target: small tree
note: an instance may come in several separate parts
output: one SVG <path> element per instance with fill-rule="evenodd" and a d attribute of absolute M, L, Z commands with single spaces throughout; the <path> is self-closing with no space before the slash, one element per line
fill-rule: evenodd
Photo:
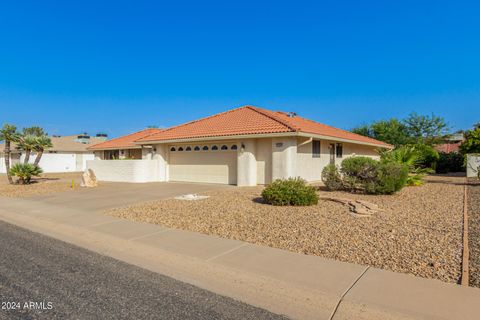
<path fill-rule="evenodd" d="M 444 119 L 440 117 L 433 115 L 427 116 L 418 114 L 414 112 L 402 122 L 406 125 L 408 134 L 415 139 L 417 143 L 430 144 L 434 144 L 442 141 L 443 137 L 448 134 L 448 126 Z"/>
<path fill-rule="evenodd" d="M 19 138 L 18 144 L 18 148 L 21 150 L 25 151 L 25 156 L 24 163 L 28 163 L 30 159 L 31 152 L 35 149 L 36 143 L 37 145 L 36 137 L 32 135 L 27 135 Z"/>
<path fill-rule="evenodd" d="M 34 166 L 38 166 L 45 150 L 46 149 L 51 148 L 53 145 L 51 139 L 47 136 L 38 136 L 40 137 L 36 137 L 36 142 L 34 150 L 38 153 L 34 162 Z"/>
<path fill-rule="evenodd" d="M 8 180 L 10 184 L 13 184 L 13 180 L 10 174 L 10 167 L 11 147 L 11 143 L 13 142 L 17 142 L 19 138 L 19 134 L 18 134 L 16 126 L 8 124 L 4 124 L 3 128 L 0 131 L 0 141 L 4 141 L 5 143 L 5 147 L 4 151 L 5 157 L 5 164 L 7 175 Z"/>
<path fill-rule="evenodd" d="M 480 153 L 480 126 L 478 126 L 473 129 L 466 132 L 465 135 L 465 139 L 463 143 L 461 144 L 460 148 L 460 152 L 465 155 L 471 153 Z"/>

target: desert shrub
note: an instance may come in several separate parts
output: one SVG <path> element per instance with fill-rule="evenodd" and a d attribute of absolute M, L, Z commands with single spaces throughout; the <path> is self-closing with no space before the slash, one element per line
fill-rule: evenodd
<path fill-rule="evenodd" d="M 465 162 L 464 156 L 461 154 L 456 152 L 448 153 L 441 152 L 439 155 L 439 158 L 436 164 L 436 172 L 438 173 L 461 172 L 465 171 L 464 161 Z"/>
<path fill-rule="evenodd" d="M 348 158 L 343 161 L 341 165 L 341 172 L 343 176 L 343 187 L 350 191 L 364 191 L 366 186 L 367 185 L 375 182 L 377 175 L 377 167 L 379 162 L 371 158 L 367 157 L 363 157 L 354 157 Z"/>
<path fill-rule="evenodd" d="M 288 179 L 277 179 L 266 187 L 262 192 L 262 198 L 266 203 L 277 206 L 306 206 L 318 204 L 318 196 L 314 187 L 307 185 L 305 180 L 298 178 L 290 178 Z"/>
<path fill-rule="evenodd" d="M 396 192 L 401 190 L 407 183 L 409 176 L 408 167 L 404 165 L 392 162 L 380 162 L 377 168 L 377 175 L 376 179 L 374 183 L 368 183 L 366 186 L 366 192 L 374 194 L 392 194 Z"/>
<path fill-rule="evenodd" d="M 353 157 L 343 160 L 340 171 L 336 167 L 331 165 L 326 167 L 322 173 L 322 180 L 329 190 L 345 190 L 351 192 L 358 192 L 370 194 L 392 194 L 402 189 L 406 184 L 409 177 L 409 173 L 408 166 L 391 161 L 379 161 L 366 157 Z"/>
<path fill-rule="evenodd" d="M 392 150 L 385 151 L 381 153 L 381 163 L 395 163 L 407 166 L 409 174 L 407 178 L 407 186 L 417 186 L 422 185 L 424 176 L 433 172 L 432 166 L 432 161 L 437 161 L 434 159 L 438 159 L 438 152 L 429 146 L 420 144 L 414 145 L 405 145 Z"/>
<path fill-rule="evenodd" d="M 327 189 L 332 191 L 339 190 L 343 189 L 343 185 L 342 178 L 338 169 L 337 166 L 333 165 L 334 164 L 329 164 L 323 169 L 322 174 L 322 181 L 325 185 Z"/>
<path fill-rule="evenodd" d="M 43 172 L 41 168 L 38 166 L 28 163 L 27 164 L 23 163 L 16 163 L 18 164 L 13 165 L 10 170 L 10 175 L 15 177 L 17 178 L 19 183 L 22 184 L 28 184 L 31 182 L 31 178 L 34 176 L 38 176 Z"/>

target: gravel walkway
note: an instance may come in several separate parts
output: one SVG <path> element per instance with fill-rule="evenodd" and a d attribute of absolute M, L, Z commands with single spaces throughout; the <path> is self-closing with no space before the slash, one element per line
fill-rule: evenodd
<path fill-rule="evenodd" d="M 480 181 L 471 179 L 471 185 L 468 186 L 468 203 L 469 225 L 469 238 L 470 258 L 470 262 L 469 266 L 470 270 L 470 286 L 480 287 Z"/>
<path fill-rule="evenodd" d="M 0 196 L 9 197 L 28 197 L 75 190 L 71 188 L 72 184 L 72 180 L 75 181 L 75 186 L 80 189 L 81 173 L 50 173 L 44 174 L 41 177 L 33 179 L 33 183 L 28 185 L 9 185 L 5 174 L 0 175 Z"/>
<path fill-rule="evenodd" d="M 430 177 L 424 186 L 406 188 L 397 194 L 392 196 L 354 195 L 342 192 L 332 192 L 320 191 L 321 195 L 335 196 L 346 198 L 363 199 L 378 205 L 385 211 L 368 218 L 359 218 L 351 215 L 346 207 L 337 203 L 321 200 L 317 206 L 307 207 L 276 207 L 259 203 L 261 187 L 245 188 L 235 188 L 207 193 L 211 198 L 199 201 L 183 201 L 171 199 L 110 210 L 107 214 L 143 222 L 160 224 L 169 227 L 187 230 L 255 243 L 302 253 L 321 256 L 338 260 L 377 267 L 455 283 L 459 282 L 461 271 L 462 243 L 462 219 L 464 178 L 452 177 Z"/>

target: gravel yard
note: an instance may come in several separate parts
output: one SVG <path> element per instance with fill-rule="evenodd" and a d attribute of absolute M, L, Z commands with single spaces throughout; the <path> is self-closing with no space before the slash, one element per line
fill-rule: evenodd
<path fill-rule="evenodd" d="M 383 211 L 371 217 L 361 218 L 352 216 L 344 205 L 328 201 L 321 200 L 317 206 L 307 207 L 276 207 L 264 204 L 259 199 L 262 187 L 227 189 L 205 193 L 210 199 L 195 201 L 184 201 L 172 199 L 146 203 L 110 210 L 107 214 L 133 220 L 164 225 L 168 227 L 187 230 L 255 243 L 302 253 L 382 268 L 455 283 L 459 282 L 461 271 L 462 243 L 462 225 L 464 178 L 432 176 L 424 186 L 406 188 L 394 196 L 357 195 L 341 192 L 318 191 L 321 196 L 334 196 L 353 199 L 361 199 L 377 204 Z"/>
<path fill-rule="evenodd" d="M 469 263 L 470 271 L 470 285 L 475 286 L 480 288 L 480 181 L 471 179 L 470 183 L 472 184 L 468 186 L 468 195 L 467 193 L 468 201 L 469 227 L 469 238 L 470 260 L 470 265 Z"/>
<path fill-rule="evenodd" d="M 25 197 L 49 194 L 53 193 L 76 190 L 71 188 L 73 179 L 75 182 L 76 189 L 80 187 L 81 177 L 81 173 L 45 173 L 41 177 L 33 178 L 33 183 L 28 185 L 10 185 L 5 174 L 0 174 L 0 196 L 9 197 Z"/>

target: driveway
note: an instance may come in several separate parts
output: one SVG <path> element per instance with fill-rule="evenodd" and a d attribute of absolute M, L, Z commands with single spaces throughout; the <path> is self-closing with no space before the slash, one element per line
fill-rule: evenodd
<path fill-rule="evenodd" d="M 94 211 L 100 211 L 105 209 L 123 206 L 141 202 L 164 199 L 186 194 L 197 193 L 224 188 L 234 188 L 233 186 L 214 184 L 186 183 L 167 182 L 161 183 L 143 183 L 139 184 L 125 183 L 110 183 L 102 182 L 98 188 L 86 188 L 73 192 L 59 193 L 29 198 L 29 200 L 34 201 L 38 200 L 44 203 L 62 207 L 64 206 L 72 209 Z"/>

